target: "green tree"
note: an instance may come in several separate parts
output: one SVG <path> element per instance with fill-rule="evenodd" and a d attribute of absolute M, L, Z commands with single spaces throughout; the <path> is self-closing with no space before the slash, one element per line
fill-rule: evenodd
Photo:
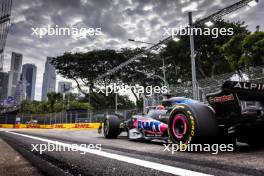
<path fill-rule="evenodd" d="M 243 41 L 242 46 L 244 53 L 242 57 L 241 58 L 242 62 L 246 64 L 244 65 L 260 65 L 264 63 L 264 32 L 256 32 L 250 35 L 247 35 Z"/>
<path fill-rule="evenodd" d="M 106 72 L 116 66 L 125 61 L 125 59 L 122 54 L 120 54 L 113 50 L 97 50 L 84 53 L 64 53 L 63 55 L 56 58 L 51 62 L 55 67 L 58 73 L 62 74 L 66 78 L 71 79 L 75 81 L 79 89 L 83 94 L 88 95 L 88 93 L 80 86 L 83 84 L 89 87 L 92 92 L 96 87 L 95 83 L 98 83 L 96 79 L 98 76 Z M 104 86 L 109 83 L 109 82 L 113 77 L 109 76 L 107 79 L 101 80 L 102 85 Z"/>
<path fill-rule="evenodd" d="M 196 58 L 197 74 L 198 78 L 214 77 L 215 75 L 225 73 L 231 71 L 231 69 L 221 49 L 224 44 L 230 40 L 232 36 L 219 34 L 217 38 L 211 33 L 211 35 L 198 35 L 194 36 Z M 169 76 L 167 76 L 175 79 L 173 80 L 168 80 L 171 82 L 178 83 L 174 81 L 180 78 L 184 81 L 191 80 L 191 74 L 190 51 L 189 36 L 182 36 L 179 42 L 170 41 L 168 45 L 163 54 L 163 55 L 172 57 L 168 60 L 173 66 Z M 245 26 L 243 22 L 239 22 L 235 23 L 231 22 L 227 22 L 220 20 L 215 22 L 213 28 L 224 29 L 233 28 L 234 35 L 241 34 L 245 34 L 249 33 Z M 197 28 L 201 28 L 205 31 L 206 26 L 202 25 L 197 26 Z"/>
<path fill-rule="evenodd" d="M 107 76 L 102 80 L 95 80 L 99 75 L 103 74 L 139 53 L 144 50 L 138 48 L 133 50 L 125 48 L 120 51 L 108 50 L 100 50 L 90 51 L 86 53 L 67 53 L 54 59 L 52 63 L 56 68 L 58 72 L 66 78 L 71 79 L 75 81 L 80 91 L 93 103 L 93 107 L 97 108 L 101 107 L 102 108 L 106 107 L 106 103 L 109 98 L 103 93 L 97 93 L 93 91 L 99 88 L 97 87 L 104 88 L 113 82 L 118 83 L 124 83 L 130 85 L 140 84 L 144 86 L 158 82 L 157 78 L 148 78 L 142 73 L 136 70 L 144 70 L 148 72 L 156 71 L 159 64 L 157 64 L 158 59 L 152 55 L 147 56 L 147 58 L 142 58 L 137 59 L 141 62 L 135 62 L 127 66 L 120 71 L 112 75 Z M 89 87 L 90 93 L 87 93 L 81 86 L 82 83 L 87 87 Z M 138 102 L 140 97 L 133 90 L 133 94 Z M 126 102 L 129 104 L 132 102 Z M 108 105 L 112 105 L 111 103 Z"/>
<path fill-rule="evenodd" d="M 230 67 L 234 70 L 238 69 L 239 68 L 245 64 L 241 61 L 241 57 L 243 56 L 243 50 L 242 43 L 245 38 L 248 35 L 246 34 L 239 34 L 234 36 L 229 40 L 229 41 L 222 46 L 222 50 L 227 60 L 230 65 Z"/>
<path fill-rule="evenodd" d="M 58 106 L 60 105 L 62 108 L 61 100 L 62 102 L 62 95 L 59 93 L 54 92 L 50 92 L 47 94 L 48 100 L 48 104 L 50 108 L 51 113 L 52 112 L 56 112 L 57 110 L 57 112 L 61 110 Z"/>
<path fill-rule="evenodd" d="M 81 102 L 74 100 L 76 101 L 71 101 L 69 104 L 69 109 L 92 109 L 91 105 L 88 103 Z"/>
<path fill-rule="evenodd" d="M 227 42 L 222 46 L 222 50 L 232 68 L 234 69 L 238 69 L 242 67 L 254 65 L 252 66 L 261 65 L 264 63 L 264 32 L 256 32 L 252 34 L 239 34 L 234 36 Z"/>
<path fill-rule="evenodd" d="M 20 105 L 19 113 L 20 112 L 22 114 L 32 113 L 34 111 L 33 106 L 31 101 L 27 100 L 23 100 Z"/>
<path fill-rule="evenodd" d="M 107 96 L 103 95 L 96 95 L 97 97 L 97 101 L 92 101 L 94 94 L 91 94 L 91 106 L 95 109 L 115 109 L 115 99 L 116 95 L 113 93 L 112 93 Z M 123 95 L 119 95 L 118 93 L 118 109 L 131 109 L 135 108 L 135 104 L 127 97 L 129 96 Z M 89 102 L 89 97 L 84 97 L 86 98 L 81 99 L 80 102 Z"/>
<path fill-rule="evenodd" d="M 164 83 L 161 79 L 150 75 L 156 75 L 163 76 L 162 69 L 162 59 L 159 54 L 147 53 L 146 54 L 141 56 L 142 57 L 138 57 L 136 61 L 128 65 L 121 70 L 116 73 L 115 74 L 116 80 L 120 80 L 120 83 L 123 83 L 127 85 L 133 86 L 137 84 L 144 87 L 151 86 L 149 85 L 155 86 L 159 86 L 164 85 Z M 131 58 L 140 53 L 144 50 L 139 48 L 133 49 L 124 48 L 119 52 L 122 53 L 127 60 Z M 138 94 L 134 89 L 130 89 L 136 100 L 136 106 L 138 109 L 142 107 L 143 100 L 142 95 Z"/>
<path fill-rule="evenodd" d="M 46 113 L 50 111 L 50 109 L 48 103 L 44 101 L 39 101 L 41 102 L 36 102 L 36 106 L 35 111 L 37 113 Z"/>

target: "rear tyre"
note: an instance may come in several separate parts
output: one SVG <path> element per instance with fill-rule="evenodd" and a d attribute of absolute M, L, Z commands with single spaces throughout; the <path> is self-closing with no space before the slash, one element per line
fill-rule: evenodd
<path fill-rule="evenodd" d="M 105 138 L 117 138 L 117 137 L 120 133 L 120 121 L 118 117 L 113 115 L 107 115 L 107 116 L 104 122 L 104 134 Z"/>
<path fill-rule="evenodd" d="M 193 104 L 179 104 L 171 111 L 168 122 L 168 130 L 169 136 L 172 142 L 177 144 L 200 143 L 206 143 L 206 142 L 210 143 L 214 141 L 218 136 L 218 129 L 215 117 L 213 110 L 206 105 L 201 103 L 195 103 Z"/>

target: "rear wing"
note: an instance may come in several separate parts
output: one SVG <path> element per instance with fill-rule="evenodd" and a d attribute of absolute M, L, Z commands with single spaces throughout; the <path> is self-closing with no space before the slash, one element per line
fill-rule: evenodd
<path fill-rule="evenodd" d="M 227 116 L 231 114 L 231 112 L 237 113 L 241 113 L 241 109 L 242 109 L 240 102 L 241 101 L 247 101 L 264 102 L 264 84 L 245 82 L 230 81 L 226 81 L 222 86 L 221 90 L 220 91 L 205 95 L 210 105 L 215 111 L 217 116 Z"/>
<path fill-rule="evenodd" d="M 229 92 L 237 95 L 238 99 L 244 101 L 257 101 L 264 102 L 264 84 L 258 83 L 246 82 L 230 81 L 226 81 L 222 86 L 222 91 L 225 92 Z"/>

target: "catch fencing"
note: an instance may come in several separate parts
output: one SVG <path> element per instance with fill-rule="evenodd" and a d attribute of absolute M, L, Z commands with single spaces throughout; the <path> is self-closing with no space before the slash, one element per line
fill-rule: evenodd
<path fill-rule="evenodd" d="M 218 75 L 213 76 L 215 77 L 200 79 L 196 82 L 198 82 L 197 88 L 198 86 L 198 100 L 202 102 L 207 103 L 206 96 L 207 94 L 215 92 L 221 89 L 222 84 L 226 81 L 228 80 L 239 81 L 251 81 L 257 83 L 264 83 L 264 66 L 258 66 L 256 67 L 252 67 L 240 69 L 239 71 L 236 71 L 224 74 Z M 173 96 L 180 97 L 193 98 L 192 91 L 192 86 L 191 82 L 186 82 L 188 83 L 184 83 L 176 85 L 170 85 L 170 92 Z M 151 103 L 147 103 L 146 106 L 152 106 L 160 104 L 162 100 L 160 99 L 160 95 L 155 96 L 149 99 L 154 99 L 151 101 L 145 101 Z"/>
<path fill-rule="evenodd" d="M 66 111 L 58 113 L 35 114 L 25 114 L 1 115 L 0 118 L 0 124 L 37 124 L 46 125 L 59 124 L 80 123 L 99 123 L 103 121 L 105 117 L 106 114 L 118 114 L 121 119 L 121 120 L 125 120 L 129 118 L 130 118 L 133 113 L 138 112 L 134 109 L 128 110 L 119 110 L 116 112 L 113 110 L 107 109 L 109 110 L 84 110 Z"/>

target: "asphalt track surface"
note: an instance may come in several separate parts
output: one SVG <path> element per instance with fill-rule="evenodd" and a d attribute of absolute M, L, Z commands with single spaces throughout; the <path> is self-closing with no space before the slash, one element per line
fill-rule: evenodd
<path fill-rule="evenodd" d="M 237 150 L 233 152 L 221 152 L 216 155 L 211 152 L 174 152 L 164 151 L 163 143 L 159 142 L 153 142 L 131 141 L 127 140 L 125 134 L 121 135 L 118 139 L 107 140 L 95 130 L 62 130 L 18 129 L 14 130 L 0 129 L 0 137 L 8 143 L 12 147 L 28 160 L 44 175 L 74 175 L 78 176 L 89 175 L 120 175 L 124 176 L 136 175 L 138 176 L 145 175 L 217 175 L 222 176 L 241 175 L 264 175 L 264 149 L 257 148 L 253 148 L 245 144 L 238 144 Z M 63 146 L 69 146 L 69 144 L 84 145 L 93 144 L 91 145 L 101 144 L 101 150 L 88 149 L 84 147 L 79 147 L 77 151 L 45 151 L 41 155 L 39 151 L 33 150 L 33 145 L 40 144 L 47 144 L 50 143 L 59 144 Z"/>

